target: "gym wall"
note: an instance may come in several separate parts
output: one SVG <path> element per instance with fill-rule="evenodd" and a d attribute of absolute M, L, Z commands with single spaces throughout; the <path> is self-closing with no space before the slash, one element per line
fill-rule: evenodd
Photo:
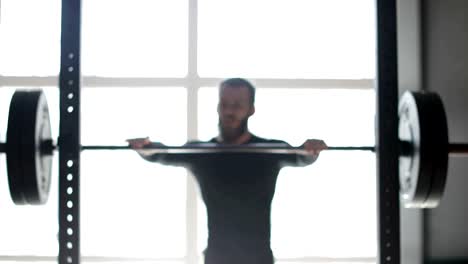
<path fill-rule="evenodd" d="M 444 101 L 448 119 L 449 137 L 452 142 L 468 141 L 468 16 L 468 1 L 460 0 L 431 0 L 422 2 L 423 56 L 423 83 L 428 90 L 438 92 Z M 449 168 L 444 197 L 439 207 L 424 213 L 426 250 L 426 261 L 463 261 L 465 264 L 468 260 L 468 231 L 466 227 L 468 219 L 468 197 L 465 193 L 468 186 L 468 179 L 467 175 L 468 165 L 466 158 L 451 157 L 449 161 Z"/>
<path fill-rule="evenodd" d="M 444 102 L 448 120 L 449 138 L 451 142 L 466 142 L 468 138 L 468 7 L 468 1 L 462 0 L 399 0 L 398 14 L 399 62 L 400 93 L 405 90 L 423 90 L 434 91 L 440 94 Z M 465 158 L 452 156 L 449 160 L 449 169 L 444 196 L 438 208 L 429 210 L 401 209 L 401 215 L 402 263 L 468 263 L 468 231 L 466 227 L 468 219 L 468 197 L 465 193 L 468 186 L 468 164 Z"/>

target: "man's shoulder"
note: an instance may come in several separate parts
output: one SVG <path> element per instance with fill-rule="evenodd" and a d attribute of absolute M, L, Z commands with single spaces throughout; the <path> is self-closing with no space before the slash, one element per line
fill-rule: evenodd
<path fill-rule="evenodd" d="M 193 145 L 209 145 L 215 143 L 216 143 L 216 141 L 212 139 L 207 141 L 199 140 L 191 140 L 187 141 L 185 145 L 187 146 L 188 144 L 188 146 Z"/>
<path fill-rule="evenodd" d="M 255 144 L 259 143 L 261 144 L 265 143 L 270 144 L 283 144 L 290 145 L 286 141 L 277 139 L 268 138 L 262 137 L 252 134 L 250 139 L 248 140 L 247 144 Z M 214 137 L 207 141 L 203 141 L 197 140 L 187 142 L 187 144 L 208 144 L 206 145 L 213 144 L 219 144 L 218 137 Z"/>

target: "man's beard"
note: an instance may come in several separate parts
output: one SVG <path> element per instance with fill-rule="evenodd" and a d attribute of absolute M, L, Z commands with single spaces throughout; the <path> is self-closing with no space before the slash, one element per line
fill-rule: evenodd
<path fill-rule="evenodd" d="M 246 132 L 248 131 L 248 118 L 246 118 L 242 120 L 241 119 L 240 126 L 236 128 L 229 128 L 227 129 L 223 127 L 222 122 L 219 118 L 219 120 L 218 124 L 219 132 L 224 142 L 228 143 L 233 142 Z"/>

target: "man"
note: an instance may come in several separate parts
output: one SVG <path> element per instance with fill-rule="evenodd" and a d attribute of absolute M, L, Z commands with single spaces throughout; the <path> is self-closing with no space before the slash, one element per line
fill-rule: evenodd
<path fill-rule="evenodd" d="M 274 194 L 277 177 L 281 168 L 285 166 L 304 166 L 313 163 L 318 157 L 320 151 L 327 148 L 326 144 L 321 140 L 308 140 L 301 146 L 307 151 L 307 155 L 292 154 L 220 153 L 207 155 L 187 154 L 178 155 L 148 154 L 144 147 L 153 144 L 148 138 L 128 140 L 129 144 L 146 160 L 171 165 L 183 166 L 192 171 L 200 187 L 202 197 L 206 205 L 208 218 L 208 245 L 205 251 L 205 264 L 227 264 L 231 263 L 256 264 L 272 264 L 274 260 L 270 245 L 270 218 L 271 204 Z M 224 80 L 220 85 L 218 110 L 219 120 L 219 136 L 208 141 L 219 146 L 235 146 L 262 143 L 272 143 L 290 146 L 283 141 L 265 139 L 256 136 L 248 130 L 248 120 L 255 112 L 255 89 L 251 83 L 244 79 L 238 78 Z M 193 142 L 186 145 L 199 144 Z"/>

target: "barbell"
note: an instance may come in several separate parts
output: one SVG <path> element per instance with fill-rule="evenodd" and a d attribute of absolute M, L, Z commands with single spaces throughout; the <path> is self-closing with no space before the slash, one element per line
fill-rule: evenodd
<path fill-rule="evenodd" d="M 399 168 L 400 196 L 403 203 L 406 207 L 422 208 L 433 208 L 438 205 L 442 197 L 447 176 L 448 158 L 448 153 L 464 154 L 468 153 L 468 144 L 459 143 L 455 144 L 449 144 L 447 122 L 442 101 L 437 94 L 428 92 L 405 92 L 399 101 Z M 10 192 L 11 197 L 14 203 L 20 205 L 28 204 L 32 205 L 43 204 L 47 202 L 50 186 L 52 159 L 55 150 L 60 149 L 60 139 L 56 145 L 51 137 L 51 129 L 48 106 L 43 90 L 19 90 L 14 93 L 10 103 L 6 143 L 0 143 L 0 152 L 6 153 L 7 169 Z M 248 153 L 268 155 L 284 154 L 299 155 L 309 155 L 302 147 L 294 147 L 284 144 L 252 144 L 236 146 L 226 146 L 209 143 L 197 143 L 180 146 L 169 146 L 154 144 L 146 148 L 147 154 L 162 154 L 169 155 L 192 154 L 198 155 L 228 153 Z M 130 150 L 130 146 L 83 145 L 80 150 Z M 347 151 L 351 150 L 368 151 L 375 151 L 375 146 L 329 146 L 327 150 L 336 150 Z"/>

